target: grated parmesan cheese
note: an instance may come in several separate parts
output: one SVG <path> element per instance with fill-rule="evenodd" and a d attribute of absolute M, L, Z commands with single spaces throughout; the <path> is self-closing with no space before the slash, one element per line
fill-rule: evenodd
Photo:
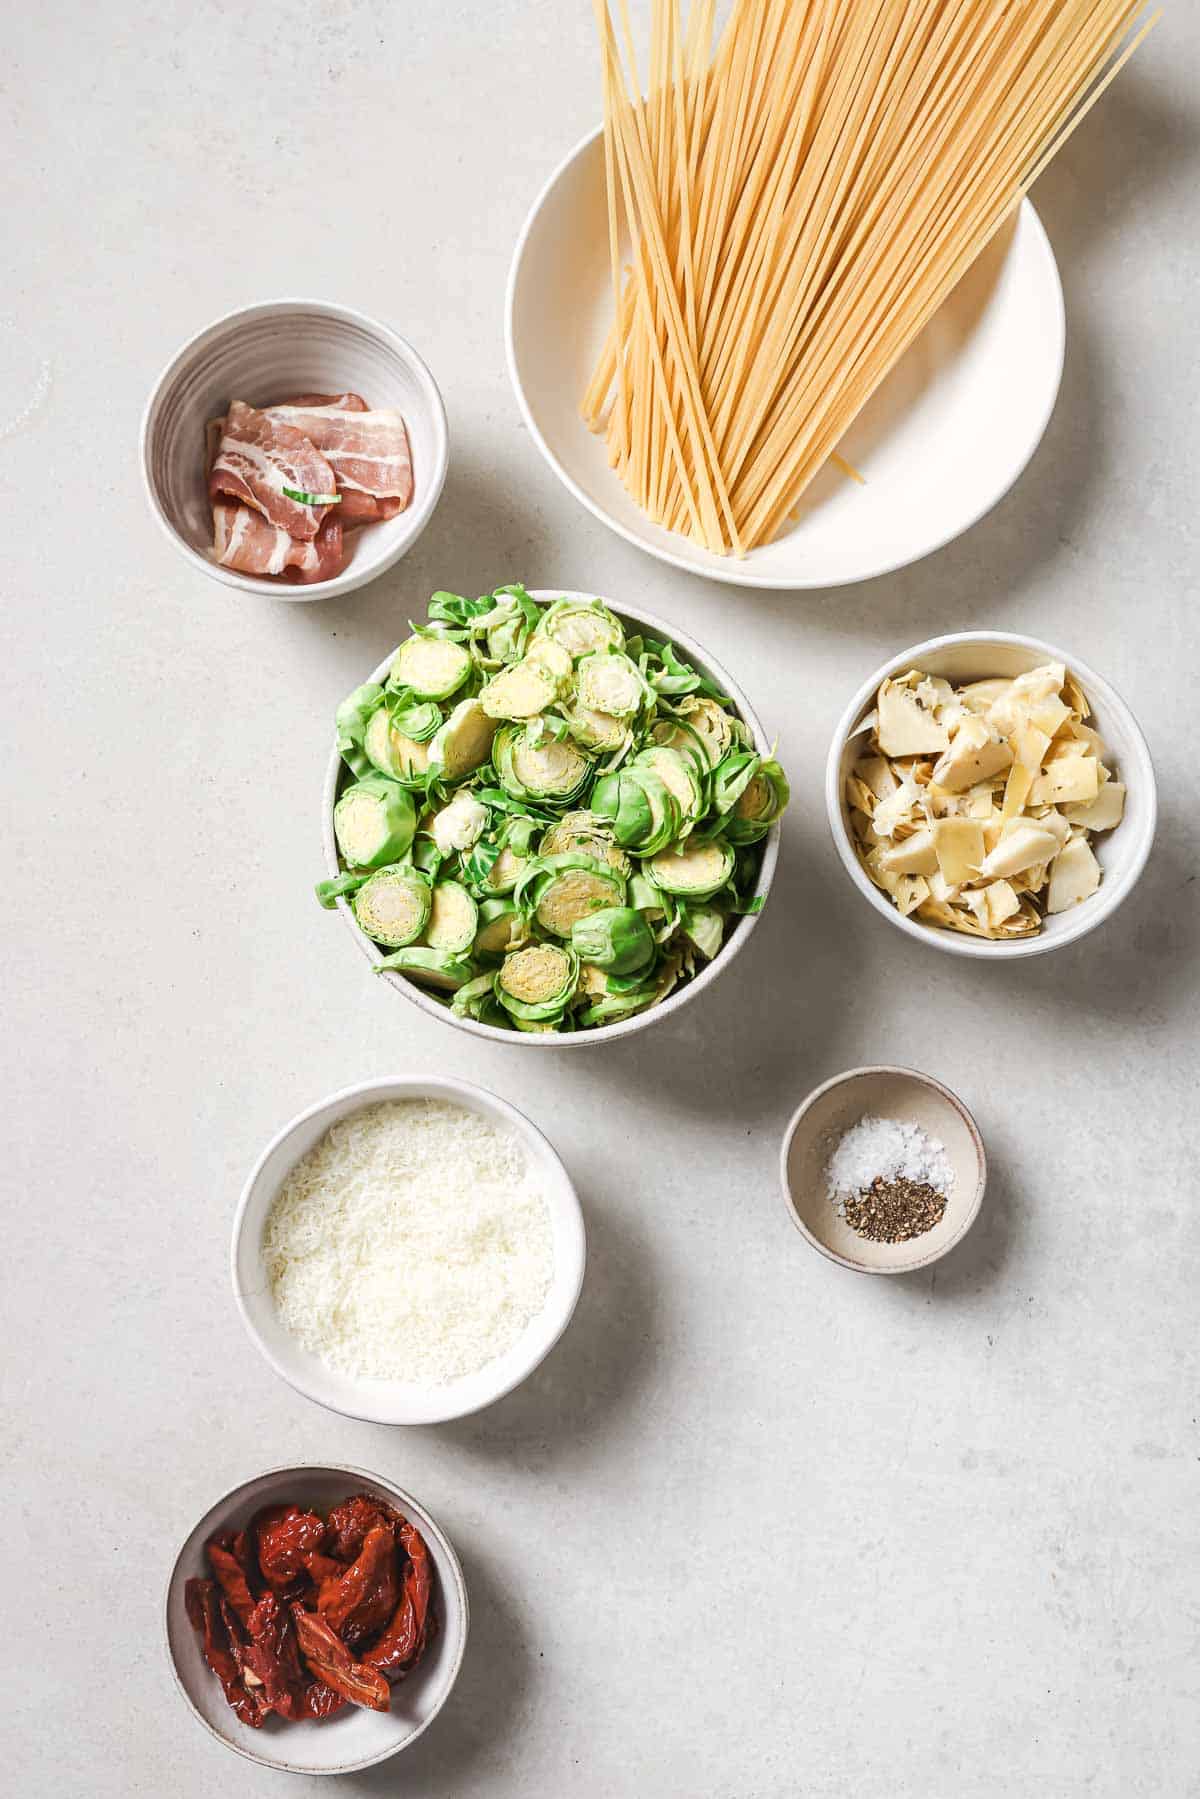
<path fill-rule="evenodd" d="M 336 1371 L 351 1377 L 439 1385 L 475 1372 L 509 1349 L 544 1304 L 554 1268 L 549 1204 L 517 1133 L 454 1104 L 438 1100 L 405 1100 L 372 1105 L 335 1124 L 289 1173 L 273 1203 L 264 1231 L 263 1252 L 270 1288 L 281 1323 L 307 1349 Z"/>

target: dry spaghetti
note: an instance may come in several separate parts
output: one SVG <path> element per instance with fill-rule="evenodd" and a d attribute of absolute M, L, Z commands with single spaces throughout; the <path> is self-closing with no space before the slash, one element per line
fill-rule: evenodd
<path fill-rule="evenodd" d="M 594 0 L 601 38 L 605 112 L 604 145 L 614 324 L 580 408 L 590 428 L 606 437 L 610 462 L 650 518 L 719 552 L 739 554 L 776 536 L 851 422 L 1155 22 L 1139 0 L 736 0 L 714 53 L 715 0 L 690 0 L 685 24 L 680 0 L 651 0 L 648 81 L 643 95 L 627 0 Z M 624 234 L 632 241 L 631 265 L 621 266 Z"/>

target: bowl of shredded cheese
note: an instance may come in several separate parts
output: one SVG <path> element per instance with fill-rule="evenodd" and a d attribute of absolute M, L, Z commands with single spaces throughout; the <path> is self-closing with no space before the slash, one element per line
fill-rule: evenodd
<path fill-rule="evenodd" d="M 494 1094 L 450 1078 L 391 1077 L 343 1089 L 294 1118 L 265 1148 L 244 1185 L 230 1248 L 234 1297 L 252 1341 L 279 1375 L 308 1398 L 344 1414 L 384 1424 L 432 1424 L 466 1415 L 498 1400 L 525 1379 L 552 1349 L 571 1318 L 582 1284 L 586 1252 L 582 1213 L 573 1185 L 551 1144 L 522 1113 Z"/>

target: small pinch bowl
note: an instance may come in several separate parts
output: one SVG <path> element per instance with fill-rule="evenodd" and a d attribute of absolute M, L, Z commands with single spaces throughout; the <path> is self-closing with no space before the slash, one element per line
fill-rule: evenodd
<path fill-rule="evenodd" d="M 415 1498 L 391 1482 L 352 1466 L 334 1464 L 276 1468 L 232 1488 L 207 1511 L 185 1540 L 174 1562 L 165 1597 L 164 1628 L 167 1656 L 179 1689 L 198 1721 L 223 1745 L 259 1765 L 297 1774 L 343 1774 L 371 1766 L 410 1746 L 435 1718 L 449 1696 L 462 1666 L 469 1626 L 468 1596 L 458 1556 L 442 1528 Z M 218 1681 L 204 1661 L 198 1637 L 186 1615 L 184 1596 L 187 1579 L 207 1574 L 203 1546 L 215 1533 L 242 1528 L 259 1508 L 295 1499 L 322 1512 L 359 1490 L 384 1498 L 418 1526 L 427 1544 L 436 1575 L 434 1588 L 439 1628 L 415 1672 L 392 1688 L 392 1708 L 384 1714 L 351 1707 L 322 1722 L 291 1723 L 273 1717 L 258 1731 L 242 1724 L 227 1704 Z"/>
<path fill-rule="evenodd" d="M 836 851 L 854 886 L 889 923 L 914 940 L 946 953 L 982 960 L 1012 961 L 1048 953 L 1080 939 L 1111 917 L 1136 885 L 1149 857 L 1156 829 L 1157 797 L 1154 770 L 1146 740 L 1131 710 L 1107 681 L 1072 653 L 1025 635 L 997 632 L 942 635 L 918 644 L 887 660 L 862 684 L 847 707 L 833 734 L 826 770 L 826 809 Z M 1092 722 L 1107 746 L 1107 761 L 1127 787 L 1124 819 L 1117 827 L 1094 837 L 1092 847 L 1102 870 L 1097 893 L 1066 912 L 1044 918 L 1038 935 L 1010 941 L 980 939 L 901 915 L 888 895 L 874 885 L 860 862 L 845 800 L 845 779 L 859 752 L 858 728 L 872 707 L 881 680 L 915 667 L 958 684 L 990 676 L 1011 678 L 1051 661 L 1061 662 L 1075 675 L 1093 709 Z"/>
<path fill-rule="evenodd" d="M 586 1240 L 582 1211 L 573 1184 L 549 1140 L 522 1113 L 495 1094 L 450 1077 L 399 1077 L 380 1078 L 342 1089 L 300 1113 L 275 1136 L 259 1156 L 245 1184 L 234 1220 L 230 1257 L 234 1299 L 251 1341 L 277 1375 L 308 1399 L 344 1415 L 384 1425 L 430 1425 L 469 1415 L 497 1401 L 526 1379 L 553 1348 L 571 1320 L 582 1285 L 586 1260 Z M 270 1293 L 261 1250 L 268 1212 L 288 1174 L 335 1122 L 382 1101 L 435 1099 L 454 1103 L 518 1134 L 547 1194 L 553 1238 L 554 1271 L 544 1305 L 505 1353 L 475 1372 L 438 1386 L 409 1382 L 359 1379 L 340 1373 L 303 1348 L 280 1322 Z"/>
<path fill-rule="evenodd" d="M 983 1141 L 971 1113 L 952 1091 L 931 1077 L 903 1067 L 872 1066 L 846 1071 L 816 1088 L 794 1113 L 784 1134 L 780 1162 L 781 1187 L 790 1218 L 811 1246 L 845 1268 L 868 1274 L 906 1274 L 937 1261 L 961 1241 L 977 1217 L 986 1187 L 987 1167 Z M 943 1144 L 956 1177 L 941 1222 L 923 1235 L 898 1244 L 874 1242 L 855 1233 L 828 1197 L 825 1169 L 841 1136 L 865 1115 L 914 1123 Z"/>
<path fill-rule="evenodd" d="M 625 1038 L 660 1023 L 688 1005 L 725 972 L 747 944 L 761 914 L 755 913 L 739 918 L 715 959 L 658 1005 L 624 1020 L 587 1030 L 540 1034 L 508 1030 L 454 1015 L 450 1009 L 400 972 L 386 969 L 379 978 L 428 1015 L 478 1037 L 523 1048 L 544 1051 L 584 1049 Z M 765 757 L 771 755 L 771 739 L 740 687 L 715 659 L 686 633 L 651 613 L 603 595 L 556 588 L 529 590 L 536 601 L 602 599 L 628 628 L 671 642 L 687 661 L 717 683 L 751 733 L 757 750 Z M 350 779 L 335 746 L 327 766 L 322 805 L 322 843 L 327 874 L 333 879 L 341 872 L 332 817 L 342 781 Z M 755 892 L 766 906 L 779 856 L 780 822 L 775 823 L 761 843 L 762 855 Z M 374 967 L 383 960 L 384 952 L 359 929 L 348 901 L 342 896 L 335 903 L 358 946 Z M 395 649 L 363 681 L 385 682 L 395 655 Z"/>
<path fill-rule="evenodd" d="M 447 469 L 448 437 L 444 404 L 431 372 L 414 348 L 390 327 L 350 308 L 315 300 L 284 299 L 253 305 L 221 317 L 187 341 L 167 365 L 151 392 L 142 422 L 140 448 L 142 474 L 151 511 L 171 543 L 192 567 L 227 586 L 282 601 L 310 602 L 349 592 L 376 578 L 402 558 L 423 531 L 440 497 Z M 350 532 L 351 551 L 345 567 L 332 579 L 302 586 L 222 568 L 211 556 L 213 526 L 205 476 L 205 426 L 236 397 L 261 406 L 301 392 L 338 393 L 360 391 L 372 407 L 396 407 L 405 418 L 412 455 L 414 490 L 408 509 L 393 518 Z"/>

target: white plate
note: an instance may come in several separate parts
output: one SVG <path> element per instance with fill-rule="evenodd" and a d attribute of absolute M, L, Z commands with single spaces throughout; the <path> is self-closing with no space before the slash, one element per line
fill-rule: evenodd
<path fill-rule="evenodd" d="M 454 1078 L 383 1077 L 338 1091 L 297 1116 L 264 1148 L 244 1186 L 234 1223 L 231 1247 L 231 1275 L 235 1301 L 253 1344 L 280 1377 L 311 1400 L 348 1416 L 388 1425 L 431 1425 L 468 1415 L 503 1397 L 531 1374 L 558 1341 L 573 1314 L 584 1276 L 586 1244 L 582 1213 L 573 1184 L 550 1142 L 523 1114 L 493 1093 Z M 554 1265 L 550 1287 L 542 1307 L 505 1353 L 470 1375 L 436 1386 L 393 1380 L 363 1380 L 342 1374 L 302 1347 L 280 1322 L 268 1286 L 262 1253 L 263 1230 L 272 1204 L 287 1174 L 336 1121 L 385 1100 L 443 1099 L 516 1132 L 542 1182 L 550 1211 Z"/>
<path fill-rule="evenodd" d="M 274 1469 L 236 1487 L 219 1499 L 190 1532 L 176 1559 L 167 1587 L 164 1621 L 168 1657 L 181 1692 L 199 1722 L 223 1744 L 249 1760 L 287 1772 L 307 1774 L 340 1774 L 370 1766 L 410 1746 L 435 1718 L 449 1696 L 461 1668 L 469 1626 L 469 1607 L 462 1570 L 455 1550 L 437 1522 L 409 1493 L 387 1481 L 352 1466 L 323 1465 Z M 312 1506 L 325 1515 L 333 1505 L 359 1490 L 382 1496 L 416 1524 L 425 1540 L 435 1572 L 438 1627 L 416 1671 L 393 1688 L 391 1707 L 386 1714 L 352 1707 L 323 1722 L 290 1723 L 273 1717 L 259 1730 L 243 1724 L 227 1704 L 218 1681 L 204 1661 L 199 1638 L 187 1618 L 184 1598 L 187 1578 L 208 1574 L 203 1547 L 214 1534 L 243 1528 L 259 1508 L 291 1500 Z"/>
<path fill-rule="evenodd" d="M 781 538 L 738 559 L 718 556 L 649 522 L 609 468 L 603 440 L 587 431 L 577 408 L 612 319 L 602 139 L 594 132 L 564 159 L 535 202 L 516 246 L 507 295 L 506 338 L 510 374 L 524 418 L 542 453 L 561 480 L 599 520 L 658 559 L 702 576 L 752 587 L 801 589 L 839 585 L 883 574 L 923 557 L 966 530 L 1000 499 L 1024 468 L 1049 422 L 1061 376 L 1066 335 L 1062 291 L 1052 250 L 1036 212 L 1026 200 L 1013 223 L 991 244 L 857 419 L 839 448 L 867 479 L 863 488 L 828 467 L 805 495 L 803 515 Z"/>

